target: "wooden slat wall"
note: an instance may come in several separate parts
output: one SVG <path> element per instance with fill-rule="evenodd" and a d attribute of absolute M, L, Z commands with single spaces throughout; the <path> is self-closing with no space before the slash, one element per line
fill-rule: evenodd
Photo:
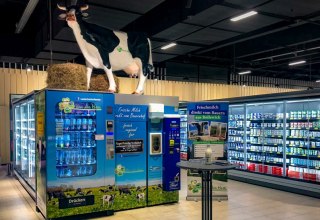
<path fill-rule="evenodd" d="M 174 81 L 148 80 L 146 80 L 144 95 L 171 96 L 178 96 L 180 101 L 195 101 L 204 100 L 219 99 L 235 97 L 246 96 L 275 93 L 280 93 L 293 91 L 297 91 L 297 89 L 278 88 L 272 87 L 266 87 L 244 86 L 235 85 L 217 84 L 202 83 L 182 82 Z M 120 93 L 128 94 L 132 93 L 135 89 L 138 82 L 138 79 L 123 78 L 119 78 Z"/>
<path fill-rule="evenodd" d="M 194 101 L 229 98 L 234 97 L 263 94 L 296 91 L 292 89 L 285 89 L 268 87 L 260 87 L 232 85 L 201 83 L 180 82 L 174 81 L 151 80 L 147 80 L 145 86 L 145 95 L 168 96 L 178 96 L 181 101 Z M 34 90 L 39 90 L 46 87 L 46 82 L 47 72 L 35 70 L 28 72 L 26 70 L 14 69 L 0 68 L 0 163 L 8 163 L 10 159 L 10 137 L 9 104 L 9 94 L 26 94 Z M 131 94 L 135 89 L 139 79 L 123 78 L 119 78 L 120 83 L 120 93 Z"/>
<path fill-rule="evenodd" d="M 38 90 L 42 89 L 46 86 L 46 82 L 47 72 L 43 71 L 35 71 L 27 72 L 26 70 L 16 69 L 0 68 L 0 164 L 8 163 L 10 159 L 10 114 L 9 110 L 10 102 L 10 94 L 26 94 L 34 90 Z"/>

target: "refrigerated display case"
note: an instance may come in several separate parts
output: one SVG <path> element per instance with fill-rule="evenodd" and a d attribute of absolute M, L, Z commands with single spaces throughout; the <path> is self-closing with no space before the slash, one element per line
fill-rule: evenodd
<path fill-rule="evenodd" d="M 187 139 L 187 110 L 185 109 L 179 109 L 180 119 L 180 159 L 183 160 L 188 160 L 188 156 Z"/>
<path fill-rule="evenodd" d="M 35 186 L 36 188 L 35 179 L 35 121 L 34 100 L 33 93 L 21 99 L 17 100 L 13 102 L 13 126 L 14 134 L 13 132 L 14 154 L 14 171 L 15 173 L 31 195 L 35 198 Z"/>
<path fill-rule="evenodd" d="M 256 96 L 230 99 L 229 122 L 228 160 L 239 165 L 237 170 L 228 172 L 230 177 L 236 179 L 263 185 L 313 196 L 320 197 L 320 152 L 320 92 L 316 90 L 284 94 Z"/>

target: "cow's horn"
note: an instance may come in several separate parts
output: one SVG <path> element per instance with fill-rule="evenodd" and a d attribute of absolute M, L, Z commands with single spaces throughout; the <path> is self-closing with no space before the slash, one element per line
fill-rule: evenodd
<path fill-rule="evenodd" d="M 58 3 L 57 6 L 60 10 L 66 11 L 67 10 L 66 7 L 62 6 L 61 7 Z"/>
<path fill-rule="evenodd" d="M 88 9 L 89 7 L 87 4 L 81 7 L 81 11 L 84 11 Z"/>

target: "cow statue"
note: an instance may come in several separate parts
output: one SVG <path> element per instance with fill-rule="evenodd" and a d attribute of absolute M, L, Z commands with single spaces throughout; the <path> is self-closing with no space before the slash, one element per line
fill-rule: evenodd
<path fill-rule="evenodd" d="M 109 87 L 108 92 L 114 93 L 116 90 L 116 86 L 112 71 L 122 70 L 132 77 L 139 76 L 139 82 L 137 87 L 133 94 L 143 94 L 144 84 L 149 73 L 153 71 L 152 57 L 150 40 L 143 34 L 135 32 L 128 33 L 117 31 L 113 31 L 91 23 L 89 23 L 84 20 L 88 14 L 83 12 L 89 8 L 89 5 L 80 6 L 73 4 L 67 7 L 61 6 L 58 4 L 58 9 L 65 11 L 65 13 L 59 15 L 59 19 L 67 21 L 68 26 L 72 29 L 77 42 L 86 61 L 87 73 L 87 88 L 89 89 L 91 76 L 93 68 L 103 69 L 107 75 L 109 82 Z"/>

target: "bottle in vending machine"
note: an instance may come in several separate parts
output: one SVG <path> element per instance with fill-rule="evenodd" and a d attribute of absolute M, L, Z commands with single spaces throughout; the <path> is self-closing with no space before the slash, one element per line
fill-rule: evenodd
<path fill-rule="evenodd" d="M 84 131 L 88 129 L 88 120 L 85 118 L 83 118 L 82 121 L 82 130 L 84 130 Z"/>
<path fill-rule="evenodd" d="M 70 142 L 71 138 L 70 140 L 70 134 L 65 134 L 64 137 L 64 147 L 69 148 L 70 146 Z"/>
<path fill-rule="evenodd" d="M 87 147 L 87 137 L 88 137 L 86 132 L 82 132 L 84 133 L 81 133 L 81 144 L 83 147 Z"/>
<path fill-rule="evenodd" d="M 59 156 L 59 165 L 63 165 L 64 163 L 64 151 L 60 151 Z"/>
<path fill-rule="evenodd" d="M 75 118 L 71 118 L 70 121 L 70 130 L 74 131 L 77 130 L 77 120 Z"/>
<path fill-rule="evenodd" d="M 69 131 L 70 130 L 71 122 L 69 118 L 66 118 L 64 121 L 64 129 L 65 131 Z"/>
<path fill-rule="evenodd" d="M 77 148 L 80 147 L 80 143 L 81 137 L 80 136 L 80 132 L 74 132 L 74 145 L 76 146 L 73 146 Z"/>
<path fill-rule="evenodd" d="M 93 120 L 92 119 L 88 119 L 88 128 L 86 128 L 90 131 L 93 130 Z"/>
<path fill-rule="evenodd" d="M 76 122 L 76 124 L 77 130 L 81 130 L 82 126 L 81 122 L 82 124 L 82 122 L 81 118 L 78 118 Z"/>

